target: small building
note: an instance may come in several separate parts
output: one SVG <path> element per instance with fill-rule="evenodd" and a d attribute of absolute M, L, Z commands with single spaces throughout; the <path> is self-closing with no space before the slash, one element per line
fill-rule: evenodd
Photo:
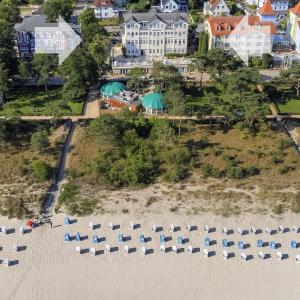
<path fill-rule="evenodd" d="M 147 94 L 142 97 L 142 106 L 145 110 L 145 113 L 150 114 L 161 114 L 164 112 L 165 106 L 163 102 L 163 95 L 159 93 L 149 93 L 151 94 Z"/>
<path fill-rule="evenodd" d="M 119 9 L 114 7 L 111 1 L 109 0 L 96 0 L 95 3 L 95 7 L 94 11 L 95 13 L 95 17 L 98 19 L 104 19 L 115 18 L 119 17 Z"/>
<path fill-rule="evenodd" d="M 128 107 L 131 111 L 135 111 L 139 110 L 140 105 L 139 94 L 129 91 L 127 91 L 127 87 L 123 84 L 115 81 L 116 82 L 109 82 L 105 84 L 101 87 L 100 92 L 105 103 L 109 104 L 112 108 L 121 108 Z"/>
<path fill-rule="evenodd" d="M 205 15 L 214 16 L 222 16 L 229 15 L 230 13 L 230 11 L 224 0 L 210 0 L 206 2 L 204 2 L 203 10 L 203 14 Z"/>
<path fill-rule="evenodd" d="M 289 5 L 289 0 L 271 0 L 271 2 L 273 10 L 279 14 L 283 14 L 288 11 Z M 248 3 L 252 5 L 256 5 L 259 8 L 263 6 L 265 4 L 266 0 L 247 0 Z"/>
<path fill-rule="evenodd" d="M 257 15 L 259 16 L 261 22 L 273 22 L 275 25 L 277 22 L 277 14 L 273 9 L 271 2 L 271 0 L 266 0 L 263 6 L 257 11 Z"/>
<path fill-rule="evenodd" d="M 287 33 L 290 38 L 292 44 L 295 48 L 295 49 L 298 53 L 300 50 L 300 2 L 299 0 L 298 4 L 289 10 L 288 22 L 287 29 Z"/>
<path fill-rule="evenodd" d="M 165 13 L 169 13 L 174 11 L 187 12 L 188 10 L 188 5 L 186 0 L 160 0 L 160 7 L 161 11 Z"/>

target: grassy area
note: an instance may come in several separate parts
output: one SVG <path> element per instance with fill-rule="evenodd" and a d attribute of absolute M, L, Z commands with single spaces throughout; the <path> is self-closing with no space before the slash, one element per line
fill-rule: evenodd
<path fill-rule="evenodd" d="M 116 26 L 120 25 L 120 20 L 121 22 L 120 18 L 110 18 L 106 19 L 103 19 L 99 21 L 99 25 L 104 26 Z"/>
<path fill-rule="evenodd" d="M 54 125 L 50 123 L 7 121 L 0 121 L 0 133 L 4 127 L 6 130 L 4 141 L 0 138 L 0 163 L 1 167 L 0 178 L 0 214 L 20 218 L 31 216 L 38 213 L 45 197 L 45 194 L 51 183 L 50 179 L 37 179 L 35 171 L 35 166 L 43 164 L 47 165 L 50 171 L 50 178 L 57 165 L 61 151 L 61 144 L 65 137 L 65 131 L 63 126 L 58 125 Z M 33 150 L 31 147 L 31 135 L 39 131 L 47 131 L 49 139 L 49 144 L 46 150 L 41 153 Z"/>
<path fill-rule="evenodd" d="M 285 114 L 300 114 L 300 99 L 291 99 L 287 101 L 286 102 L 286 103 L 277 104 L 278 108 L 280 112 L 280 113 Z"/>
<path fill-rule="evenodd" d="M 0 109 L 0 116 L 10 116 L 14 115 L 18 116 L 35 115 L 52 115 L 59 116 L 76 115 L 80 115 L 83 107 L 83 102 L 77 102 L 67 101 L 63 100 L 62 95 L 62 87 L 58 88 L 50 88 L 47 92 L 42 88 L 20 88 L 13 91 L 7 96 L 5 105 Z"/>

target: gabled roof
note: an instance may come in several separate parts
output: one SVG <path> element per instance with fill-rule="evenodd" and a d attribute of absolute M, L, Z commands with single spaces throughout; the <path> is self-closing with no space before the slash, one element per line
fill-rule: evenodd
<path fill-rule="evenodd" d="M 107 7 L 111 7 L 113 6 L 110 0 L 96 0 L 95 2 L 95 6 L 98 7 L 104 7 L 102 8 Z"/>
<path fill-rule="evenodd" d="M 259 14 L 263 16 L 276 16 L 277 14 L 273 9 L 272 5 L 271 0 L 266 0 L 264 4 L 258 11 Z"/>
<path fill-rule="evenodd" d="M 297 4 L 297 5 L 290 9 L 290 13 L 291 12 L 296 15 L 300 15 L 300 0 Z"/>
<path fill-rule="evenodd" d="M 209 2 L 211 6 L 211 8 L 209 9 L 214 10 L 216 8 L 221 1 L 222 0 L 209 0 Z"/>
<path fill-rule="evenodd" d="M 19 23 L 15 24 L 14 29 L 18 32 L 24 31 L 25 32 L 33 32 L 35 31 L 35 27 L 56 27 L 58 26 L 57 23 L 47 23 L 47 17 L 44 15 L 33 15 L 31 16 L 25 17 L 22 21 L 22 23 Z"/>
<path fill-rule="evenodd" d="M 210 16 L 207 20 L 210 25 L 211 31 L 213 36 L 226 36 L 231 34 L 232 32 L 237 26 L 245 17 L 243 16 L 226 16 L 222 17 L 216 16 L 217 17 Z M 270 26 L 270 30 L 271 34 L 275 34 L 276 32 L 276 28 L 273 22 L 261 22 L 259 16 L 248 16 L 248 25 L 253 26 L 257 25 L 264 26 Z"/>
<path fill-rule="evenodd" d="M 185 0 L 173 0 L 176 4 L 181 5 L 187 5 L 187 1 Z M 171 0 L 161 0 L 161 4 L 164 5 L 169 1 Z"/>

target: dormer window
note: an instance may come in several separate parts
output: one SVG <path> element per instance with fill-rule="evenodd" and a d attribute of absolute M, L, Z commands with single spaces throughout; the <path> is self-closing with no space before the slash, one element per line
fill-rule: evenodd
<path fill-rule="evenodd" d="M 217 31 L 221 31 L 221 26 L 219 25 L 217 25 Z"/>
<path fill-rule="evenodd" d="M 233 28 L 229 25 L 227 27 L 228 32 L 229 31 Z"/>

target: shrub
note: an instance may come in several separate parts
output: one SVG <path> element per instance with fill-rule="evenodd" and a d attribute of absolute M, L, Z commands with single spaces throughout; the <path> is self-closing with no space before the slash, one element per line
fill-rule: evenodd
<path fill-rule="evenodd" d="M 39 161 L 35 161 L 32 165 L 32 168 L 35 179 L 39 181 L 43 181 L 47 180 L 51 178 L 51 174 L 52 168 L 46 163 L 44 161 L 38 160 Z"/>
<path fill-rule="evenodd" d="M 188 172 L 189 171 L 185 168 L 179 165 L 174 165 L 176 166 L 173 166 L 167 170 L 163 177 L 166 181 L 171 182 L 177 182 L 183 179 L 187 176 Z"/>
<path fill-rule="evenodd" d="M 274 215 L 275 214 L 279 214 L 278 215 L 283 213 L 284 212 L 284 208 L 282 204 L 279 204 L 275 206 L 273 210 Z"/>
<path fill-rule="evenodd" d="M 283 162 L 283 160 L 282 159 L 277 156 L 279 155 L 273 154 L 270 159 L 270 162 L 274 164 L 279 164 Z"/>
<path fill-rule="evenodd" d="M 207 177 L 220 178 L 221 176 L 221 172 L 216 168 L 209 164 L 203 164 L 200 169 L 201 169 L 201 172 L 203 176 Z"/>
<path fill-rule="evenodd" d="M 243 168 L 236 166 L 230 166 L 226 168 L 226 173 L 227 177 L 234 179 L 239 179 L 243 178 L 245 174 L 244 175 L 244 171 Z"/>
<path fill-rule="evenodd" d="M 43 130 L 44 131 L 39 131 L 32 134 L 31 141 L 31 146 L 34 151 L 43 152 L 46 150 L 49 145 L 48 137 L 48 133 L 47 132 Z"/>
<path fill-rule="evenodd" d="M 277 146 L 278 151 L 282 151 L 290 147 L 292 144 L 291 140 L 283 138 L 279 140 Z"/>
<path fill-rule="evenodd" d="M 260 173 L 260 169 L 256 167 L 251 166 L 249 167 L 245 170 L 245 172 L 247 175 L 248 176 L 252 176 L 259 175 Z"/>
<path fill-rule="evenodd" d="M 292 166 L 283 166 L 279 168 L 278 169 L 278 173 L 281 175 L 288 173 L 288 172 L 293 170 L 296 169 Z"/>
<path fill-rule="evenodd" d="M 300 194 L 299 192 L 296 196 L 296 197 L 292 204 L 292 211 L 295 213 L 300 213 Z"/>

